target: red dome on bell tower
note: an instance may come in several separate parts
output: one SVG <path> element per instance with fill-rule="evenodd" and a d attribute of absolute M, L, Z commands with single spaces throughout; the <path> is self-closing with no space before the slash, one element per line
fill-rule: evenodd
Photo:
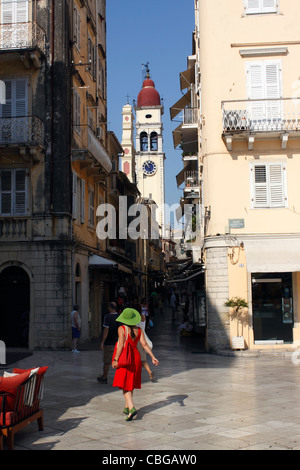
<path fill-rule="evenodd" d="M 161 101 L 160 96 L 158 92 L 155 88 L 155 86 L 154 81 L 148 77 L 143 81 L 143 86 L 138 96 L 137 101 L 137 106 L 140 107 L 159 106 L 161 105 Z"/>

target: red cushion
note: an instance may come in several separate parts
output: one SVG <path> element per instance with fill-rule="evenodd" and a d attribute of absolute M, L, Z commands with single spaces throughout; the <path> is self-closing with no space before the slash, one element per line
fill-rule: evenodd
<path fill-rule="evenodd" d="M 38 368 L 26 369 L 20 369 L 15 368 L 12 372 L 16 374 L 21 374 L 25 372 L 30 372 L 35 369 L 37 369 Z M 48 366 L 44 366 L 46 367 L 39 367 L 38 370 L 37 375 L 44 375 L 46 372 L 48 368 Z"/>
<path fill-rule="evenodd" d="M 30 372 L 26 371 L 26 372 L 10 377 L 0 377 L 0 392 L 6 392 L 10 394 L 6 397 L 6 409 L 9 410 L 13 410 L 15 402 L 17 390 L 18 386 L 25 382 L 29 377 L 30 376 Z"/>
<path fill-rule="evenodd" d="M 13 412 L 11 411 L 5 413 L 5 423 L 3 423 L 3 413 L 0 414 L 0 426 L 10 426 L 12 424 Z"/>

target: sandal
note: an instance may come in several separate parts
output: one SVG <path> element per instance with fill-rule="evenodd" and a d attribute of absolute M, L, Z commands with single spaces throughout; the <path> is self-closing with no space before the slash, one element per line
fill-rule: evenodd
<path fill-rule="evenodd" d="M 128 415 L 129 413 L 129 408 L 125 407 L 123 411 L 124 414 Z"/>
<path fill-rule="evenodd" d="M 127 416 L 126 421 L 131 421 L 137 414 L 137 412 L 135 408 L 133 407 L 130 411 L 128 417 Z"/>

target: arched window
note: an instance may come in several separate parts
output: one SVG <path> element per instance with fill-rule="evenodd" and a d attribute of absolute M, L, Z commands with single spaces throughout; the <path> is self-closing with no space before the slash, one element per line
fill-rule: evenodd
<path fill-rule="evenodd" d="M 157 151 L 158 149 L 158 137 L 156 132 L 152 132 L 150 136 L 150 150 L 153 151 Z"/>
<path fill-rule="evenodd" d="M 141 151 L 148 151 L 148 136 L 146 132 L 142 132 L 140 135 L 140 145 Z"/>

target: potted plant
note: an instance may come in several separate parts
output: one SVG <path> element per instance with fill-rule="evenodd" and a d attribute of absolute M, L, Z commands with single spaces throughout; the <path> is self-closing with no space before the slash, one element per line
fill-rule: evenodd
<path fill-rule="evenodd" d="M 245 343 L 243 335 L 240 335 L 240 324 L 243 332 L 243 325 L 248 323 L 248 303 L 245 299 L 238 297 L 232 297 L 225 302 L 223 306 L 230 308 L 231 312 L 229 315 L 231 320 L 237 320 L 237 336 L 232 338 L 232 349 L 245 349 Z"/>

